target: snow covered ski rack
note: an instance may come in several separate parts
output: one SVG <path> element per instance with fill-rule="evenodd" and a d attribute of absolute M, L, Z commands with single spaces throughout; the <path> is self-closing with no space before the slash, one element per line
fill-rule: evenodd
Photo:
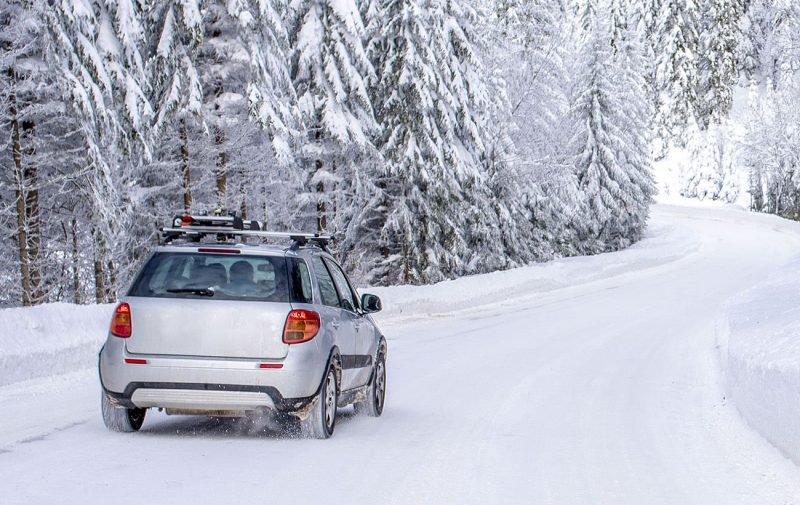
<path fill-rule="evenodd" d="M 221 211 L 215 211 L 213 215 L 176 215 L 173 219 L 170 227 L 160 228 L 163 242 L 168 244 L 177 239 L 185 239 L 195 242 L 199 242 L 208 236 L 214 236 L 217 242 L 226 242 L 240 237 L 245 238 L 249 237 L 260 238 L 264 240 L 291 240 L 294 247 L 301 247 L 311 243 L 324 249 L 331 240 L 331 236 L 312 233 L 280 232 L 272 232 L 264 230 L 264 224 L 256 220 L 245 220 L 233 213 L 228 214 Z"/>

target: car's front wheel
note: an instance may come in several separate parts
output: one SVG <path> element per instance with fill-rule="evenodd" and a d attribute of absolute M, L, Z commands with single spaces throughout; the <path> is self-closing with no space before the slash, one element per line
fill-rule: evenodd
<path fill-rule="evenodd" d="M 327 439 L 332 435 L 335 427 L 335 422 L 338 398 L 338 393 L 336 375 L 334 366 L 330 365 L 327 372 L 314 407 L 307 419 L 303 421 L 304 431 L 311 437 L 321 439 Z"/>
<path fill-rule="evenodd" d="M 139 430 L 143 424 L 145 417 L 146 409 L 118 407 L 111 403 L 104 391 L 101 395 L 101 407 L 103 420 L 105 425 L 109 430 L 119 432 L 135 432 Z"/>
<path fill-rule="evenodd" d="M 368 389 L 367 398 L 360 402 L 355 403 L 354 407 L 357 414 L 365 414 L 372 417 L 379 417 L 382 413 L 384 407 L 386 390 L 386 365 L 385 354 L 382 350 L 378 355 L 373 372 L 373 376 Z"/>

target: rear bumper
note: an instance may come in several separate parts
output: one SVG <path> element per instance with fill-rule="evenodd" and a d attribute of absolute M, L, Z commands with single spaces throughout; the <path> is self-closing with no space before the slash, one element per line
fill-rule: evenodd
<path fill-rule="evenodd" d="M 318 392 L 329 356 L 320 350 L 313 341 L 293 346 L 285 359 L 274 361 L 142 355 L 127 353 L 123 339 L 110 338 L 99 354 L 99 370 L 101 385 L 108 398 L 117 405 L 128 407 L 161 407 L 170 409 L 205 410 L 209 411 L 226 410 L 248 411 L 267 408 L 282 411 L 295 411 L 307 405 Z M 264 364 L 281 368 L 260 368 Z"/>
<path fill-rule="evenodd" d="M 247 386 L 223 384 L 135 382 L 129 384 L 124 392 L 118 393 L 104 388 L 105 393 L 113 404 L 130 408 L 136 407 L 143 408 L 156 407 L 170 409 L 209 411 L 247 411 L 269 409 L 284 412 L 291 412 L 303 408 L 313 399 L 314 395 L 303 398 L 284 398 L 276 388 L 268 386 Z"/>

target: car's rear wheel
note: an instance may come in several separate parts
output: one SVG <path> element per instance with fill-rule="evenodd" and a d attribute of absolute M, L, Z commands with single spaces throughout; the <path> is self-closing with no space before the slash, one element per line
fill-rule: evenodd
<path fill-rule="evenodd" d="M 143 424 L 145 417 L 146 409 L 118 407 L 111 403 L 105 393 L 101 393 L 101 407 L 103 420 L 105 425 L 109 430 L 119 432 L 135 432 L 139 430 Z"/>
<path fill-rule="evenodd" d="M 328 369 L 314 408 L 308 418 L 303 422 L 304 430 L 311 437 L 321 439 L 328 439 L 333 433 L 335 425 L 338 397 L 338 392 L 335 367 L 331 364 Z"/>
<path fill-rule="evenodd" d="M 385 352 L 380 352 L 376 361 L 371 382 L 368 389 L 367 398 L 363 401 L 355 403 L 354 407 L 357 414 L 365 414 L 372 417 L 379 417 L 382 413 L 384 407 L 386 390 L 386 371 Z"/>

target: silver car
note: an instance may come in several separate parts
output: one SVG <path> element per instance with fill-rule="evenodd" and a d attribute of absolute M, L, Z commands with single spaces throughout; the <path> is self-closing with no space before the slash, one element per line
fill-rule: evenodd
<path fill-rule="evenodd" d="M 354 404 L 356 411 L 377 417 L 383 410 L 386 388 L 386 341 L 369 314 L 382 310 L 379 297 L 368 294 L 359 297 L 343 270 L 325 249 L 324 237 L 313 235 L 287 235 L 291 246 L 249 245 L 229 240 L 241 236 L 281 237 L 258 230 L 258 223 L 231 230 L 229 220 L 200 222 L 200 218 L 186 216 L 164 232 L 169 239 L 191 238 L 188 243 L 159 245 L 113 313 L 109 334 L 99 356 L 103 419 L 108 429 L 125 432 L 136 431 L 142 426 L 148 408 L 164 409 L 167 414 L 230 416 L 277 414 L 297 419 L 304 432 L 315 438 L 329 438 L 334 430 L 337 407 Z M 202 240 L 211 234 L 218 240 L 209 243 Z"/>

